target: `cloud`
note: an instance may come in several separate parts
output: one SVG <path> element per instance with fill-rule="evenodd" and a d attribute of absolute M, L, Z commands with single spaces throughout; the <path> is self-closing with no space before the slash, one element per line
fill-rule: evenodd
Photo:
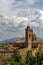
<path fill-rule="evenodd" d="M 35 4 L 35 2 L 38 0 L 16 0 L 12 2 L 12 7 L 13 9 L 22 8 L 27 8 L 28 6 L 28 8 Z"/>
<path fill-rule="evenodd" d="M 10 16 L 12 17 L 7 16 L 4 14 L 0 14 L 0 25 L 3 27 L 7 27 L 5 28 L 11 32 L 11 30 L 15 31 L 13 30 L 17 31 L 15 30 L 22 28 L 20 29 L 25 29 L 28 24 L 31 26 L 36 27 L 40 26 L 39 25 L 39 23 L 35 22 L 34 19 L 36 19 L 37 16 L 39 16 L 39 12 L 38 15 L 36 15 L 38 11 L 35 12 L 34 10 L 35 13 L 32 12 L 32 11 L 31 9 L 31 14 L 30 15 L 29 9 L 25 11 L 24 9 L 22 12 L 20 10 L 17 15 L 18 16 Z M 20 14 L 20 12 L 22 13 L 23 15 Z M 19 17 L 18 15 L 19 13 Z"/>
<path fill-rule="evenodd" d="M 29 24 L 32 29 L 33 27 L 34 32 L 38 35 L 36 36 L 39 36 L 39 30 L 40 32 L 40 37 L 43 37 L 43 33 L 42 35 L 43 29 L 42 31 L 43 27 L 43 11 L 42 10 L 34 9 L 35 10 L 31 9 L 24 9 L 26 10 L 22 9 L 23 10 L 19 10 L 16 15 L 12 16 L 8 16 L 4 13 L 1 14 L 0 12 L 0 40 L 2 40 L 14 37 L 18 37 L 21 36 L 19 37 L 24 36 L 24 31 L 28 24 Z"/>
<path fill-rule="evenodd" d="M 38 36 L 43 37 L 43 33 L 42 35 L 43 31 L 43 6 L 42 8 L 43 4 L 42 0 L 37 0 L 39 1 L 35 0 L 0 0 L 0 40 L 2 40 L 14 37 L 18 37 L 21 36 L 19 37 L 24 36 L 24 30 L 29 23 L 30 26 L 34 31 L 37 35 Z M 39 33 L 40 33 L 40 34 L 39 35 Z"/>
<path fill-rule="evenodd" d="M 43 27 L 43 11 L 40 10 L 40 14 L 41 14 L 39 18 L 41 22 L 40 23 L 41 27 Z"/>
<path fill-rule="evenodd" d="M 21 28 L 23 24 L 23 26 L 26 26 L 26 22 L 28 24 L 29 23 L 31 24 L 32 23 L 34 25 L 35 24 L 35 25 L 40 22 L 38 20 L 41 20 L 41 24 L 43 19 L 43 16 L 42 13 L 43 11 L 40 11 L 40 10 L 34 10 L 34 11 L 32 9 L 23 10 L 18 12 L 16 16 L 12 16 L 10 17 L 5 15 L 5 14 L 0 14 L 0 23 L 1 23 L 1 25 L 8 25 L 8 26 L 11 26 L 11 27 L 14 26 L 14 27 L 17 27 L 20 26 L 21 23 Z M 33 12 L 35 12 L 33 13 Z M 37 20 L 38 19 L 38 20 Z M 31 22 L 31 23 L 30 23 Z"/>
<path fill-rule="evenodd" d="M 25 0 L 26 2 L 30 4 L 33 4 L 37 1 L 35 0 Z"/>
<path fill-rule="evenodd" d="M 10 15 L 14 15 L 16 11 L 17 8 L 17 11 L 19 7 L 21 9 L 24 8 L 28 8 L 26 7 L 30 8 L 30 5 L 34 4 L 37 0 L 0 0 L 0 12 L 2 13 L 3 12 L 10 16 Z"/>
<path fill-rule="evenodd" d="M 19 17 L 15 16 L 9 17 L 5 15 L 1 14 L 3 15 L 0 15 L 0 24 L 4 26 L 6 25 L 7 26 L 13 27 L 11 26 L 18 27 L 21 23 L 21 27 L 23 25 L 25 25 L 25 23 L 29 20 L 25 17 Z M 22 25 L 22 23 L 23 23 L 23 24 Z"/>

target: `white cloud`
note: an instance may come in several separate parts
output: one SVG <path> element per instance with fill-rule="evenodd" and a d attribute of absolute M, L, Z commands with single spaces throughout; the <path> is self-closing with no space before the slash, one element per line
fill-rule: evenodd
<path fill-rule="evenodd" d="M 33 21 L 32 23 L 32 19 L 33 20 L 40 14 L 36 15 L 37 10 L 36 12 L 34 11 L 36 13 L 33 14 L 32 10 L 30 15 L 29 11 L 28 13 L 26 9 L 26 11 L 24 10 L 25 11 L 24 14 L 25 15 L 22 15 L 20 14 L 19 18 L 17 13 L 17 16 L 13 16 L 9 17 L 4 14 L 0 14 L 0 24 L 3 26 L 5 26 L 9 28 L 10 27 L 12 27 L 13 28 L 14 26 L 14 28 L 16 27 L 20 28 L 19 27 L 21 28 L 25 28 L 29 23 L 30 26 L 37 27 L 40 25 L 36 23 L 38 22 Z M 20 10 L 20 12 L 21 12 L 21 11 Z M 22 13 L 23 13 L 23 12 L 22 11 Z M 12 28 L 10 28 L 10 29 L 11 29 Z"/>
<path fill-rule="evenodd" d="M 40 16 L 39 18 L 41 22 L 40 24 L 42 28 L 43 26 L 43 11 L 40 10 Z"/>
<path fill-rule="evenodd" d="M 0 40 L 11 38 L 17 36 L 15 37 L 20 36 L 24 36 L 24 30 L 28 24 L 34 29 L 34 31 L 37 35 L 38 37 L 39 35 L 39 33 L 37 32 L 41 31 L 43 32 L 42 27 L 43 29 L 43 11 L 41 10 L 33 9 L 35 10 L 29 9 L 25 10 L 23 9 L 21 10 L 19 10 L 16 15 L 17 16 L 10 16 L 12 17 L 5 15 L 7 14 L 2 13 L 1 15 L 0 13 Z M 43 37 L 43 34 L 40 32 L 40 37 Z M 1 37 L 1 35 L 2 35 L 2 36 Z"/>
<path fill-rule="evenodd" d="M 17 8 L 17 11 L 19 7 L 21 10 L 24 6 L 25 9 L 26 5 L 29 9 L 29 5 L 35 4 L 34 3 L 38 0 L 0 0 L 0 12 L 2 13 L 3 12 L 10 16 L 10 15 L 15 14 Z"/>

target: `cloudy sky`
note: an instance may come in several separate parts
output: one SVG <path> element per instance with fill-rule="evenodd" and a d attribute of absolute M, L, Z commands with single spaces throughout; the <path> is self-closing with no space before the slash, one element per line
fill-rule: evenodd
<path fill-rule="evenodd" d="M 34 32 L 37 36 L 38 37 L 42 37 L 43 39 L 43 0 L 0 0 L 0 40 L 4 40 L 16 37 L 21 37 L 25 36 L 24 32 L 25 34 L 25 29 L 28 24 L 29 24 L 29 25 L 34 31 Z"/>

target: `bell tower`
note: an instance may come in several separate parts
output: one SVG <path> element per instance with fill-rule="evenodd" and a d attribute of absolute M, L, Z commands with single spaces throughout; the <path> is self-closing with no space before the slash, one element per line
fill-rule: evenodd
<path fill-rule="evenodd" d="M 25 46 L 28 47 L 29 50 L 31 50 L 32 44 L 32 39 L 33 31 L 28 25 L 27 28 L 25 30 L 25 43 L 26 41 Z"/>

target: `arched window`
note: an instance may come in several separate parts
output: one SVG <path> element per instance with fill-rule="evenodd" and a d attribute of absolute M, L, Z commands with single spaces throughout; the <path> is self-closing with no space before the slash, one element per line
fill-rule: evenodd
<path fill-rule="evenodd" d="M 37 48 L 38 46 L 38 44 L 32 44 L 32 48 Z"/>
<path fill-rule="evenodd" d="M 30 37 L 31 37 L 30 33 L 29 36 Z"/>

